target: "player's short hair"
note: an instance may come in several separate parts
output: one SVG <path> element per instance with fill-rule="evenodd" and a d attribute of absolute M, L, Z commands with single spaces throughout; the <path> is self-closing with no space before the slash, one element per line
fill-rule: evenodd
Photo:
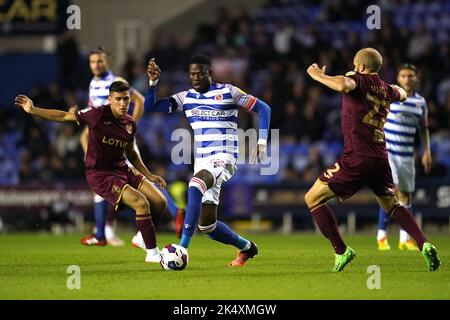
<path fill-rule="evenodd" d="M 366 66 L 370 71 L 378 73 L 380 71 L 382 64 L 383 59 L 381 55 L 376 49 L 372 48 L 365 48 L 358 51 L 356 55 L 359 55 L 360 62 Z"/>
<path fill-rule="evenodd" d="M 109 52 L 102 46 L 98 46 L 98 47 L 91 50 L 88 57 L 89 58 L 94 54 L 104 54 L 109 65 L 112 65 L 114 61 L 113 55 Z"/>
<path fill-rule="evenodd" d="M 211 60 L 209 56 L 203 54 L 199 54 L 194 56 L 191 58 L 190 64 L 199 64 L 211 66 Z"/>
<path fill-rule="evenodd" d="M 414 65 L 409 63 L 402 63 L 397 69 L 397 74 L 401 71 L 406 69 L 408 70 L 412 70 L 416 76 L 419 72 L 418 68 Z"/>
<path fill-rule="evenodd" d="M 109 54 L 105 49 L 103 46 L 98 46 L 98 47 L 93 49 L 89 52 L 89 56 L 93 55 L 94 54 L 106 54 L 104 55 L 109 56 Z"/>
<path fill-rule="evenodd" d="M 114 81 L 110 86 L 109 91 L 110 94 L 114 92 L 118 92 L 119 93 L 130 90 L 130 86 L 129 83 L 123 80 L 116 80 L 118 81 Z"/>

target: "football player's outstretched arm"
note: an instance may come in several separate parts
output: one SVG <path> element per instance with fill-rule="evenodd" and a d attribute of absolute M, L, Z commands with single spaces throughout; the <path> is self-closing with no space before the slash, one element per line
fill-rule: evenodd
<path fill-rule="evenodd" d="M 85 155 L 87 153 L 88 141 L 89 129 L 87 125 L 82 131 L 79 138 L 80 144 Z M 78 111 L 78 106 L 76 105 L 71 107 L 70 107 L 68 111 L 70 113 L 74 113 Z"/>
<path fill-rule="evenodd" d="M 256 101 L 251 111 L 258 113 L 259 122 L 259 132 L 258 139 L 257 148 L 252 154 L 251 159 L 251 163 L 255 164 L 261 161 L 264 156 L 266 152 L 267 141 L 270 125 L 271 110 L 270 106 L 265 103 L 265 102 L 261 100 L 256 98 Z"/>
<path fill-rule="evenodd" d="M 333 90 L 343 93 L 347 93 L 355 89 L 357 85 L 355 81 L 349 77 L 344 76 L 340 75 L 336 76 L 329 76 L 325 75 L 326 66 L 319 68 L 317 64 L 315 63 L 308 67 L 307 72 L 313 79 L 323 84 Z"/>
<path fill-rule="evenodd" d="M 133 143 L 128 145 L 126 149 L 126 156 L 127 158 L 134 167 L 141 173 L 152 182 L 154 182 L 158 184 L 161 188 L 166 188 L 167 184 L 163 178 L 159 176 L 152 174 L 144 164 L 140 155 L 138 151 L 137 150 L 137 146 L 135 140 Z"/>
<path fill-rule="evenodd" d="M 406 100 L 407 98 L 407 94 L 405 90 L 401 87 L 395 84 L 391 84 L 393 85 L 389 85 L 398 91 L 400 96 L 399 101 L 402 102 Z"/>
<path fill-rule="evenodd" d="M 34 107 L 33 102 L 31 99 L 24 95 L 18 95 L 15 99 L 15 105 L 22 108 L 26 112 L 32 115 L 37 116 L 46 120 L 57 122 L 62 122 L 77 121 L 75 114 L 73 112 L 69 112 L 53 109 L 46 109 Z"/>
<path fill-rule="evenodd" d="M 154 58 L 151 58 L 148 64 L 147 70 L 147 74 L 149 78 L 149 88 L 146 93 L 145 96 L 144 106 L 144 110 L 148 112 L 160 112 L 171 113 L 171 103 L 169 98 L 163 98 L 157 101 L 156 100 L 156 85 L 159 79 L 161 72 L 160 68 L 157 65 Z"/>

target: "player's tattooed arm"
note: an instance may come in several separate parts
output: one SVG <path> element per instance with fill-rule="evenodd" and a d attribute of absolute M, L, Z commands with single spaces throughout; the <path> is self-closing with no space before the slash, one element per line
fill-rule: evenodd
<path fill-rule="evenodd" d="M 152 182 L 154 182 L 158 184 L 161 188 L 166 188 L 167 184 L 163 178 L 157 175 L 152 174 L 144 164 L 140 155 L 138 151 L 137 150 L 136 142 L 134 140 L 133 144 L 129 144 L 127 147 L 126 152 L 126 156 L 127 158 L 134 167 L 148 179 Z"/>
<path fill-rule="evenodd" d="M 35 107 L 32 100 L 24 95 L 18 95 L 15 99 L 15 105 L 22 108 L 26 112 L 32 115 L 37 116 L 46 120 L 57 122 L 77 121 L 75 114 L 73 112 L 69 112 L 53 109 L 47 109 L 39 108 Z"/>
<path fill-rule="evenodd" d="M 340 75 L 336 76 L 329 76 L 325 75 L 326 67 L 325 65 L 321 68 L 315 63 L 308 67 L 307 72 L 313 79 L 323 84 L 333 90 L 343 93 L 348 93 L 356 88 L 357 86 L 356 82 L 352 78 Z"/>

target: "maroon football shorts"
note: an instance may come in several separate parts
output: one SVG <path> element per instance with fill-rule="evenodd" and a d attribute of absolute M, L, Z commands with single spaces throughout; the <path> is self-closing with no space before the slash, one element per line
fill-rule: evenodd
<path fill-rule="evenodd" d="M 361 189 L 365 184 L 378 196 L 386 196 L 395 194 L 395 190 L 391 170 L 388 159 L 367 157 L 350 153 L 342 154 L 335 164 L 326 170 L 319 178 L 322 182 L 327 183 L 332 192 L 337 196 L 344 200 L 349 198 Z"/>
<path fill-rule="evenodd" d="M 128 185 L 138 190 L 145 178 L 140 172 L 135 169 L 127 167 L 121 169 L 110 171 L 87 170 L 86 175 L 88 183 L 92 191 L 103 198 L 117 208 L 126 185 Z"/>

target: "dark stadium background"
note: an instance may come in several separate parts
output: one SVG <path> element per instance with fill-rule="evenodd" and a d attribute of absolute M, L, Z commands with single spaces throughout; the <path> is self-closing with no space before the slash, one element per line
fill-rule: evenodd
<path fill-rule="evenodd" d="M 305 73 L 311 63 L 327 64 L 327 74 L 343 74 L 352 68 L 352 56 L 362 47 L 371 46 L 381 51 L 384 58 L 382 76 L 393 84 L 397 65 L 405 62 L 414 63 L 421 70 L 419 91 L 428 102 L 433 161 L 431 173 L 426 177 L 417 161 L 417 189 L 413 198 L 413 211 L 425 226 L 439 232 L 450 232 L 450 1 L 266 1 L 212 1 L 198 0 L 176 1 L 118 1 L 47 1 L 56 5 L 54 16 L 38 11 L 32 13 L 33 0 L 23 1 L 28 6 L 22 11 L 13 11 L 15 1 L 9 0 L 0 4 L 0 232 L 31 230 L 59 232 L 59 224 L 83 228 L 83 221 L 92 222 L 91 197 L 84 176 L 81 147 L 78 142 L 81 128 L 68 124 L 53 124 L 29 117 L 14 108 L 13 99 L 19 93 L 26 93 L 39 105 L 66 110 L 73 105 L 86 106 L 90 75 L 87 57 L 90 50 L 102 44 L 112 55 L 114 73 L 125 78 L 143 94 L 147 85 L 145 70 L 148 59 L 154 57 L 163 71 L 157 94 L 163 96 L 189 88 L 187 68 L 190 57 L 196 53 L 211 54 L 216 81 L 232 83 L 266 101 L 272 108 L 271 128 L 280 129 L 279 173 L 274 176 L 262 176 L 250 165 L 241 165 L 237 173 L 223 188 L 221 214 L 227 220 L 243 220 L 237 226 L 252 230 L 268 230 L 277 228 L 284 232 L 313 229 L 303 198 L 305 191 L 322 171 L 336 159 L 342 149 L 340 130 L 340 96 L 314 83 Z M 151 169 L 166 177 L 176 198 L 181 204 L 185 202 L 184 189 L 192 170 L 191 166 L 171 164 L 171 134 L 174 129 L 188 126 L 183 115 L 146 114 L 138 126 L 138 144 L 144 159 Z M 377 208 L 374 198 L 365 190 L 336 209 L 336 214 L 348 232 L 367 226 L 374 227 L 377 217 Z M 366 25 L 368 4 L 378 4 L 381 8 L 381 30 L 369 30 Z M 65 10 L 71 3 L 81 7 L 81 29 L 67 31 L 66 21 L 69 16 Z M 241 112 L 240 128 L 253 128 L 257 119 L 250 113 Z M 132 227 L 131 214 L 124 212 L 119 217 L 120 227 Z"/>

